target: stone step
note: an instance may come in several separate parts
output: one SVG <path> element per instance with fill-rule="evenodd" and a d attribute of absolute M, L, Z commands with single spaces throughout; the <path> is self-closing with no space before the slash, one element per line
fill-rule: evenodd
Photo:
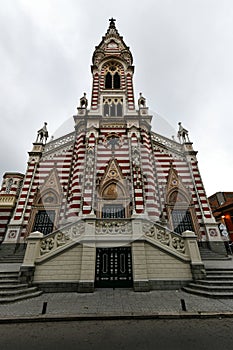
<path fill-rule="evenodd" d="M 189 293 L 201 296 L 213 298 L 226 298 L 224 299 L 231 298 L 232 300 L 233 296 L 233 292 L 228 292 L 222 291 L 224 292 L 214 291 L 205 291 L 201 289 L 197 289 L 191 288 L 188 286 L 187 287 L 183 287 L 182 290 Z"/>
<path fill-rule="evenodd" d="M 19 284 L 19 279 L 11 279 L 13 278 L 9 279 L 5 278 L 7 279 L 1 279 L 0 281 L 0 285 L 11 284 Z"/>
<path fill-rule="evenodd" d="M 194 282 L 202 285 L 206 285 L 219 286 L 219 285 L 226 286 L 230 286 L 232 285 L 233 287 L 233 279 L 232 281 L 230 280 L 213 280 L 209 279 L 211 280 L 198 280 Z"/>
<path fill-rule="evenodd" d="M 228 256 L 227 253 L 225 255 L 223 254 L 218 253 L 211 250 L 207 248 L 201 247 L 199 247 L 199 249 L 202 260 L 231 260 L 231 257 Z"/>
<path fill-rule="evenodd" d="M 218 274 L 208 275 L 207 273 L 206 280 L 214 280 L 212 279 L 219 280 L 232 280 L 233 282 L 233 275 L 225 274 Z"/>
<path fill-rule="evenodd" d="M 22 263 L 24 258 L 25 252 L 26 251 L 19 251 L 21 252 L 17 252 L 12 254 L 1 254 L 0 252 L 0 263 L 11 263 L 20 262 Z"/>
<path fill-rule="evenodd" d="M 229 267 L 226 268 L 212 267 L 210 268 L 206 268 L 206 279 L 200 280 L 195 281 L 190 283 L 189 285 L 182 288 L 186 292 L 202 296 L 216 298 L 233 298 L 233 268 Z"/>
<path fill-rule="evenodd" d="M 9 290 L 13 290 L 26 288 L 29 286 L 26 284 L 22 284 L 16 283 L 18 284 L 0 284 L 0 291 Z"/>
<path fill-rule="evenodd" d="M 5 272 L 0 272 L 0 281 L 1 279 L 10 278 L 18 278 L 19 274 L 19 272 L 13 272 L 7 271 Z"/>
<path fill-rule="evenodd" d="M 28 287 L 27 289 L 23 288 L 12 290 L 0 291 L 0 298 L 5 297 L 18 296 L 16 295 L 25 294 L 25 295 L 28 294 L 33 293 L 37 291 L 37 287 Z"/>
<path fill-rule="evenodd" d="M 36 292 L 25 294 L 15 296 L 1 297 L 0 298 L 0 304 L 9 303 L 19 301 L 25 299 L 33 298 L 39 296 L 44 292 L 40 291 L 36 291 Z"/>
<path fill-rule="evenodd" d="M 217 292 L 222 292 L 226 291 L 228 292 L 232 291 L 233 293 L 233 285 L 229 286 L 217 285 L 219 286 L 213 285 L 206 285 L 198 283 L 191 283 L 187 286 L 190 288 L 199 289 L 204 291 Z"/>
<path fill-rule="evenodd" d="M 4 263 L 4 264 L 7 263 L 7 264 L 14 263 L 22 263 L 23 261 L 23 256 L 22 258 L 18 257 L 13 257 L 15 258 L 0 258 L 0 262 L 1 264 Z"/>
<path fill-rule="evenodd" d="M 206 268 L 207 275 L 208 274 L 232 274 L 233 276 L 233 268 L 221 268 L 223 269 L 219 268 Z"/>

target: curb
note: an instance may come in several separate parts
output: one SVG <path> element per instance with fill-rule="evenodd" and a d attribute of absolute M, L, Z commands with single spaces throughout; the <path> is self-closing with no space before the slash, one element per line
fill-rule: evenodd
<path fill-rule="evenodd" d="M 90 314 L 86 315 L 82 314 L 76 315 L 38 315 L 29 317 L 25 316 L 0 318 L 0 324 L 20 323 L 43 322 L 58 322 L 75 321 L 79 321 L 116 320 L 144 320 L 181 319 L 198 319 L 221 318 L 233 318 L 233 312 L 188 312 L 168 313 L 164 313 L 159 313 L 148 314 L 136 313 L 131 313 L 122 315 L 118 314 Z"/>

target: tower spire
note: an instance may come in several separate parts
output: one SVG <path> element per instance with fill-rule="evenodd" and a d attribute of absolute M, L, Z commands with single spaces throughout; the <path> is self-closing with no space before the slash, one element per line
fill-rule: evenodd
<path fill-rule="evenodd" d="M 114 35 L 114 34 L 118 36 L 119 36 L 118 30 L 117 30 L 115 25 L 116 19 L 114 19 L 113 17 L 109 19 L 109 27 L 106 34 L 105 34 L 106 36 L 110 35 Z"/>

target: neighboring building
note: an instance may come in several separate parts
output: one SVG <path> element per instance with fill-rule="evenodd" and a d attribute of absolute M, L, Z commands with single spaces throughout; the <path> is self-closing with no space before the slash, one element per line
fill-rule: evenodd
<path fill-rule="evenodd" d="M 226 229 L 229 236 L 229 240 L 233 243 L 233 192 L 217 192 L 209 197 L 208 199 L 214 216 L 219 226 L 222 224 L 226 226 Z M 223 226 L 220 227 L 220 232 L 222 231 L 221 229 Z"/>
<path fill-rule="evenodd" d="M 86 94 L 80 99 L 80 105 L 74 118 L 74 131 L 59 138 L 46 143 L 48 136 L 46 123 L 38 132 L 37 138 L 29 155 L 28 164 L 22 187 L 19 192 L 23 175 L 19 174 L 5 174 L 0 195 L 0 208 L 3 213 L 5 229 L 1 225 L 1 252 L 14 250 L 15 244 L 20 246 L 27 242 L 27 249 L 20 273 L 44 290 L 66 290 L 93 291 L 94 287 L 134 286 L 134 290 L 145 290 L 162 288 L 177 288 L 196 278 L 201 278 L 203 271 L 203 264 L 200 257 L 197 241 L 207 243 L 213 250 L 222 252 L 224 248 L 216 222 L 211 212 L 199 171 L 196 154 L 185 130 L 179 122 L 178 134 L 179 142 L 161 135 L 151 130 L 152 117 L 149 113 L 145 98 L 140 94 L 136 105 L 134 97 L 133 75 L 134 71 L 132 54 L 115 27 L 115 20 L 111 19 L 107 32 L 93 54 L 91 70 L 93 76 L 91 101 L 89 110 Z M 6 205 L 8 199 L 10 204 Z"/>

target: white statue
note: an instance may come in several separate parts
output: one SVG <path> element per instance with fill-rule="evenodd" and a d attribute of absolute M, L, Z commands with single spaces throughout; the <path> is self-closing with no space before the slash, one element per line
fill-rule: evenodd
<path fill-rule="evenodd" d="M 83 97 L 80 98 L 80 108 L 87 108 L 88 102 L 87 97 L 86 99 L 86 94 L 85 91 Z"/>
<path fill-rule="evenodd" d="M 188 135 L 188 131 L 184 128 L 183 127 L 181 124 L 181 122 L 178 123 L 179 127 L 178 133 L 177 135 L 180 142 L 182 141 L 183 143 L 188 142 L 190 142 Z"/>
<path fill-rule="evenodd" d="M 139 94 L 138 104 L 139 108 L 143 108 L 146 107 L 146 100 L 144 96 L 143 98 L 141 91 Z"/>
<path fill-rule="evenodd" d="M 48 137 L 47 124 L 45 121 L 43 128 L 42 127 L 39 131 L 38 129 L 37 136 L 36 142 L 45 143 L 46 143 Z"/>

